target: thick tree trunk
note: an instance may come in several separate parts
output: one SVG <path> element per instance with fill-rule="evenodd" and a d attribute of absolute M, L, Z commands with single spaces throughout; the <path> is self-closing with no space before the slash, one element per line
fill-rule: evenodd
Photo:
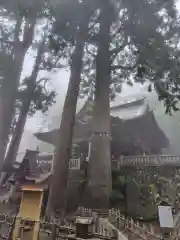
<path fill-rule="evenodd" d="M 3 172 L 7 172 L 7 173 L 12 170 L 11 169 L 12 165 L 16 158 L 19 147 L 22 137 L 27 118 L 31 103 L 33 93 L 36 85 L 36 81 L 38 74 L 39 70 L 39 66 L 41 62 L 41 57 L 44 43 L 42 43 L 39 47 L 38 52 L 33 70 L 29 79 L 27 89 L 24 100 L 23 100 L 19 115 L 18 120 L 16 124 L 15 132 L 10 143 L 10 145 L 8 151 L 6 155 L 5 161 L 3 167 Z"/>
<path fill-rule="evenodd" d="M 59 142 L 58 143 L 55 151 L 53 169 L 52 183 L 50 193 L 50 202 L 52 211 L 62 213 L 65 207 L 66 197 L 66 192 L 68 176 L 68 164 L 71 151 L 73 132 L 73 128 L 75 120 L 77 100 L 78 99 L 79 87 L 81 79 L 82 63 L 83 56 L 84 50 L 84 46 L 88 28 L 88 20 L 82 24 L 83 25 L 79 31 L 76 42 L 76 46 L 72 57 L 71 74 L 69 84 L 65 101 L 63 111 L 60 128 Z"/>
<path fill-rule="evenodd" d="M 17 50 L 18 49 L 13 49 L 14 53 L 15 59 L 10 62 L 11 66 L 8 65 L 4 71 L 1 88 L 0 95 L 0 172 L 1 172 L 7 145 L 8 143 L 8 139 L 10 131 L 10 127 L 14 112 L 14 106 L 16 98 L 17 89 L 20 76 L 20 70 L 22 66 L 22 60 L 21 55 L 23 54 L 16 54 Z M 15 48 L 17 47 L 18 48 L 19 39 L 18 38 L 20 30 L 21 24 L 21 19 L 18 18 L 16 25 L 15 32 Z"/>
<path fill-rule="evenodd" d="M 93 116 L 92 123 L 93 133 L 91 141 L 91 150 L 88 168 L 88 184 L 87 188 L 88 202 L 88 207 L 105 210 L 109 207 L 109 199 L 111 191 L 112 184 L 111 173 L 111 167 L 110 144 L 110 114 L 109 97 L 110 75 L 110 55 L 109 51 L 110 37 L 110 30 L 111 20 L 109 17 L 109 7 L 103 3 L 102 6 L 100 18 L 100 29 L 98 45 L 98 53 L 96 61 L 96 83 L 95 98 L 93 112 Z"/>
<path fill-rule="evenodd" d="M 23 104 L 21 108 L 17 123 L 16 124 L 16 128 L 10 143 L 7 154 L 6 155 L 4 163 L 2 168 L 2 172 L 1 176 L 0 185 L 3 185 L 7 180 L 10 175 L 11 175 L 12 171 L 13 162 L 15 161 L 18 151 L 19 147 L 22 137 L 29 109 L 30 105 L 30 101 L 28 98 Z"/>
<path fill-rule="evenodd" d="M 30 100 L 28 99 L 24 101 L 20 110 L 20 112 L 17 123 L 16 124 L 15 132 L 10 143 L 8 151 L 6 155 L 5 162 L 3 168 L 3 172 L 6 172 L 11 169 L 11 167 L 16 157 L 21 140 L 23 134 L 24 128 L 26 121 L 30 105 Z"/>
<path fill-rule="evenodd" d="M 19 40 L 19 34 L 21 29 L 21 25 L 22 19 L 18 18 L 15 30 L 15 39 L 14 46 L 13 50 L 14 58 L 12 62 L 14 66 L 8 66 L 5 70 L 4 78 L 2 81 L 2 83 L 0 91 L 0 171 L 1 173 L 4 162 L 4 158 L 8 141 L 8 139 L 10 131 L 10 127 L 14 113 L 14 107 L 15 105 L 18 88 L 22 67 L 24 56 L 27 50 L 30 46 L 32 42 L 34 25 L 35 25 L 35 21 L 33 19 L 33 22 L 29 28 L 29 31 L 26 31 L 26 35 L 24 36 L 24 40 L 22 44 Z"/>

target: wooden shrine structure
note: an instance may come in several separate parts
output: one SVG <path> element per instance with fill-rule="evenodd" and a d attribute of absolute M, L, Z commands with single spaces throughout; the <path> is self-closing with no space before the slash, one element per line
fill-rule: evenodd
<path fill-rule="evenodd" d="M 111 116 L 111 154 L 112 158 L 117 159 L 122 155 L 127 156 L 131 155 L 154 154 L 161 154 L 162 149 L 168 148 L 169 142 L 163 131 L 161 130 L 156 121 L 153 111 L 149 107 L 147 103 L 145 98 L 141 98 L 128 101 L 124 102 L 117 105 L 113 105 L 110 110 Z M 76 147 L 76 157 L 81 154 L 87 158 L 90 151 L 90 146 L 91 138 L 94 133 L 92 131 L 92 117 L 91 113 L 92 107 L 92 102 L 89 103 L 87 102 L 77 115 L 76 118 L 74 129 L 73 145 L 77 146 Z M 37 139 L 53 145 L 55 146 L 59 135 L 59 129 L 55 129 L 48 132 L 44 132 L 36 133 L 35 135 Z"/>

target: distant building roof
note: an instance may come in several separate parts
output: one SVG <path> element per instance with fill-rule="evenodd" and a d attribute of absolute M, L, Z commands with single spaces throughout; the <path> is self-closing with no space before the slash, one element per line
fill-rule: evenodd
<path fill-rule="evenodd" d="M 121 104 L 120 106 L 120 104 L 113 107 L 111 107 L 111 116 L 116 117 L 117 117 L 123 120 L 127 120 L 131 119 L 144 115 L 149 109 L 148 105 L 145 101 L 145 98 L 141 98 L 134 101 L 130 101 L 123 105 Z"/>
<path fill-rule="evenodd" d="M 126 108 L 131 106 L 134 105 L 140 104 L 144 104 L 145 97 L 143 96 L 132 96 L 130 97 L 122 97 L 124 98 L 120 97 L 116 98 L 115 100 L 110 103 L 110 107 L 111 109 L 119 107 L 123 108 L 124 107 Z"/>
<path fill-rule="evenodd" d="M 144 114 L 147 110 L 147 106 L 146 106 L 144 101 L 145 97 L 141 97 L 137 99 L 132 98 L 134 99 L 133 100 L 128 98 L 127 99 L 125 98 L 123 103 L 122 99 L 121 97 L 121 101 L 117 101 L 112 103 L 111 115 L 122 119 L 130 119 L 134 117 L 137 117 Z M 88 123 L 91 118 L 92 117 L 84 119 L 87 114 L 88 109 L 93 107 L 92 106 L 93 101 L 92 97 L 89 97 L 79 112 L 77 113 L 76 120 L 75 130 L 74 131 L 76 136 L 76 141 L 81 141 L 83 135 L 83 138 L 91 133 L 91 128 L 90 128 Z M 38 138 L 37 139 L 47 143 L 55 145 L 56 144 L 59 133 L 59 129 L 55 129 L 50 131 L 44 132 L 39 132 L 34 134 L 34 136 Z M 77 136 L 80 134 L 78 134 L 79 128 L 82 124 L 86 124 L 85 129 L 83 126 L 81 129 L 80 133 L 81 137 Z M 137 115 L 137 113 L 141 113 L 140 112 L 142 113 Z M 77 132 L 76 130 L 77 128 L 78 130 Z M 89 134 L 86 133 L 89 132 Z M 136 114 L 133 113 L 135 112 Z"/>
<path fill-rule="evenodd" d="M 143 144 L 146 151 L 147 146 L 148 147 L 155 150 L 160 150 L 167 147 L 169 144 L 169 142 L 162 130 L 159 127 L 154 116 L 154 112 L 150 110 L 146 101 L 144 97 L 140 97 L 133 100 L 125 101 L 122 103 L 113 105 L 111 109 L 112 123 L 111 128 L 112 138 L 118 142 L 119 146 L 116 147 L 125 149 L 125 148 L 129 149 L 134 144 L 134 141 L 140 141 L 142 146 Z M 91 121 L 92 117 L 90 115 L 87 119 L 87 108 L 92 106 L 91 98 L 78 114 L 76 119 L 76 123 L 74 127 L 74 142 L 80 142 L 89 140 L 92 134 L 92 130 Z M 55 145 L 59 136 L 59 128 L 51 131 L 42 133 L 36 133 L 35 135 L 39 140 Z M 152 153 L 157 153 L 156 151 Z"/>
<path fill-rule="evenodd" d="M 136 145 L 143 146 L 145 153 L 147 149 L 152 149 L 155 151 L 151 153 L 158 153 L 158 151 L 168 146 L 169 142 L 162 130 L 158 126 L 154 116 L 153 111 L 145 113 L 147 114 L 129 120 L 123 121 L 121 119 L 112 117 L 111 126 L 111 130 L 113 145 L 116 149 L 118 151 L 122 150 L 126 151 L 131 147 Z M 89 121 L 87 125 L 80 122 L 77 122 L 74 128 L 74 142 L 88 141 L 92 134 L 91 121 Z M 37 133 L 36 135 L 38 139 L 55 145 L 59 136 L 59 129 L 57 129 L 52 131 L 44 133 Z"/>
<path fill-rule="evenodd" d="M 124 121 L 118 118 L 112 118 L 112 125 L 111 129 L 112 139 L 117 146 L 116 145 L 117 151 L 120 147 L 123 149 L 128 151 L 129 148 L 134 146 L 135 147 L 142 147 L 144 150 L 144 152 L 149 153 L 148 149 L 152 149 L 151 154 L 158 154 L 160 149 L 167 148 L 169 144 L 169 142 L 163 131 L 160 129 L 155 119 L 153 111 L 148 111 L 147 113 L 138 117 Z"/>
<path fill-rule="evenodd" d="M 16 161 L 14 162 L 21 163 L 22 162 L 26 154 L 26 151 L 22 152 L 20 152 L 17 154 Z"/>

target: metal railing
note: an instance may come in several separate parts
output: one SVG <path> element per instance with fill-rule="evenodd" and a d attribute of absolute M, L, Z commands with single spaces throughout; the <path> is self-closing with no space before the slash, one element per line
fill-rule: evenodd
<path fill-rule="evenodd" d="M 180 166 L 180 155 L 135 155 L 133 156 L 122 156 L 118 159 L 116 159 L 112 160 L 113 165 L 117 168 L 129 166 L 137 166 L 141 167 L 150 166 L 154 167 L 163 166 Z M 80 159 L 70 159 L 69 164 L 69 168 L 72 169 L 79 169 L 80 167 Z M 50 165 L 52 164 L 52 160 L 47 163 L 43 163 L 43 160 L 37 162 L 39 166 L 48 164 Z"/>

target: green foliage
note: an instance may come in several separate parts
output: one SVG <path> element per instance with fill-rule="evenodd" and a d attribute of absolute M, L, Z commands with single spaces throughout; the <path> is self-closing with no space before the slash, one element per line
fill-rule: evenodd
<path fill-rule="evenodd" d="M 120 175 L 121 174 L 120 170 L 116 169 L 113 169 L 112 172 L 112 180 L 116 180 Z"/>
<path fill-rule="evenodd" d="M 179 51 L 177 47 L 178 43 L 179 29 L 179 22 L 173 0 L 167 1 L 141 1 L 140 5 L 138 0 L 133 1 L 129 0 L 121 2 L 117 0 L 112 2 L 114 10 L 111 12 L 113 21 L 110 33 L 111 37 L 110 57 L 111 65 L 111 99 L 115 99 L 116 93 L 121 92 L 123 83 L 133 86 L 134 81 L 143 83 L 147 81 L 153 82 L 149 86 L 149 92 L 154 84 L 160 100 L 164 102 L 167 114 L 178 110 L 177 104 L 180 98 L 179 93 Z M 53 0 L 48 3 L 44 2 L 30 4 L 26 2 L 20 2 L 21 15 L 27 17 L 29 13 L 35 11 L 34 6 L 43 11 L 37 11 L 40 12 L 48 13 L 48 17 L 52 24 L 52 31 L 49 35 L 48 41 L 51 57 L 45 62 L 43 67 L 50 70 L 55 66 L 54 63 L 59 63 L 58 66 L 63 67 L 62 62 L 71 65 L 71 56 L 75 42 L 76 34 L 86 15 L 90 13 L 91 17 L 89 25 L 89 32 L 88 36 L 84 36 L 86 43 L 82 76 L 81 92 L 80 96 L 83 97 L 94 91 L 94 85 L 96 62 L 98 32 L 99 30 L 99 8 L 105 3 L 102 1 L 73 0 L 59 1 Z M 17 10 L 17 4 L 13 5 L 8 1 L 3 3 L 6 8 Z M 162 84 L 162 80 L 166 80 L 166 84 Z"/>
<path fill-rule="evenodd" d="M 156 201 L 157 195 L 157 189 L 155 184 L 150 184 L 150 186 L 149 186 L 151 190 L 154 201 Z"/>
<path fill-rule="evenodd" d="M 152 195 L 151 186 L 148 184 L 141 184 L 140 187 L 140 194 L 142 202 L 144 202 L 146 205 L 150 200 L 151 198 L 152 200 Z"/>
<path fill-rule="evenodd" d="M 31 102 L 30 101 L 29 115 L 31 116 L 37 112 L 35 111 L 42 111 L 42 113 L 43 113 L 47 112 L 49 107 L 53 105 L 55 102 L 56 92 L 53 90 L 47 90 L 46 84 L 51 80 L 47 78 L 43 78 L 37 81 L 37 79 L 34 79 L 32 78 L 37 76 L 33 76 L 33 72 L 31 76 L 24 79 L 20 87 L 18 92 L 18 96 L 17 103 L 18 103 L 17 107 L 20 108 L 24 101 L 26 101 L 27 98 L 29 98 Z M 34 74 L 38 75 L 38 72 Z"/>
<path fill-rule="evenodd" d="M 110 201 L 110 205 L 113 207 L 118 207 L 123 200 L 124 202 L 124 197 L 120 192 L 112 190 L 114 191 L 111 192 Z"/>
<path fill-rule="evenodd" d="M 154 85 L 160 100 L 164 101 L 166 112 L 170 114 L 172 110 L 177 111 L 177 104 L 179 100 L 179 85 L 178 81 L 179 71 L 179 58 L 178 38 L 179 34 L 179 22 L 175 6 L 174 1 L 167 2 L 159 1 L 150 1 L 152 2 L 144 1 L 140 5 L 138 1 L 122 1 L 122 5 L 118 5 L 118 1 L 113 5 L 116 9 L 115 20 L 112 26 L 111 33 L 111 46 L 110 50 L 111 66 L 111 99 L 115 98 L 117 92 L 121 92 L 121 85 L 125 83 L 131 86 L 133 85 L 133 81 L 143 83 L 147 81 L 153 83 L 149 85 L 148 91 L 152 91 L 152 85 Z M 96 44 L 97 44 L 98 23 L 99 23 L 98 14 L 94 19 L 94 23 L 89 34 L 88 42 L 86 46 L 84 59 L 83 82 L 81 86 L 81 96 L 88 94 L 88 92 L 94 91 L 95 67 L 95 60 L 97 52 Z M 166 88 L 162 87 L 162 82 L 165 82 Z M 161 84 L 161 89 L 157 88 Z"/>
<path fill-rule="evenodd" d="M 1 0 L 0 4 L 0 8 L 2 8 L 6 10 L 8 12 L 12 14 L 15 14 L 23 17 L 30 18 L 36 17 L 39 15 L 41 16 L 45 9 L 48 1 L 44 0 L 34 1 L 36 0 L 30 0 L 32 1 L 26 0 L 13 0 L 15 1 L 7 0 Z"/>
<path fill-rule="evenodd" d="M 166 109 L 166 113 L 171 113 L 171 110 L 175 111 L 179 110 L 176 108 L 178 101 L 179 91 L 178 87 L 179 83 L 178 77 L 179 73 L 179 68 L 176 66 L 179 65 L 179 49 L 177 45 L 178 44 L 179 28 L 179 22 L 173 1 L 169 3 L 165 2 L 160 4 L 158 0 L 150 4 L 144 0 L 142 6 L 133 0 L 133 4 L 129 1 L 124 1 L 125 6 L 132 12 L 130 19 L 126 21 L 126 32 L 131 36 L 132 42 L 135 46 L 138 66 L 135 72 L 135 77 L 137 81 L 143 82 L 148 80 L 153 82 L 154 84 L 160 100 L 164 101 Z M 165 14 L 160 13 L 163 8 L 164 8 Z M 147 10 L 141 12 L 142 8 Z"/>
<path fill-rule="evenodd" d="M 124 177 L 126 176 L 122 176 L 120 171 L 118 170 L 112 170 L 112 186 L 113 190 L 117 191 L 118 192 L 122 192 L 120 193 L 124 195 L 125 191 L 125 186 L 127 182 L 126 178 Z"/>

